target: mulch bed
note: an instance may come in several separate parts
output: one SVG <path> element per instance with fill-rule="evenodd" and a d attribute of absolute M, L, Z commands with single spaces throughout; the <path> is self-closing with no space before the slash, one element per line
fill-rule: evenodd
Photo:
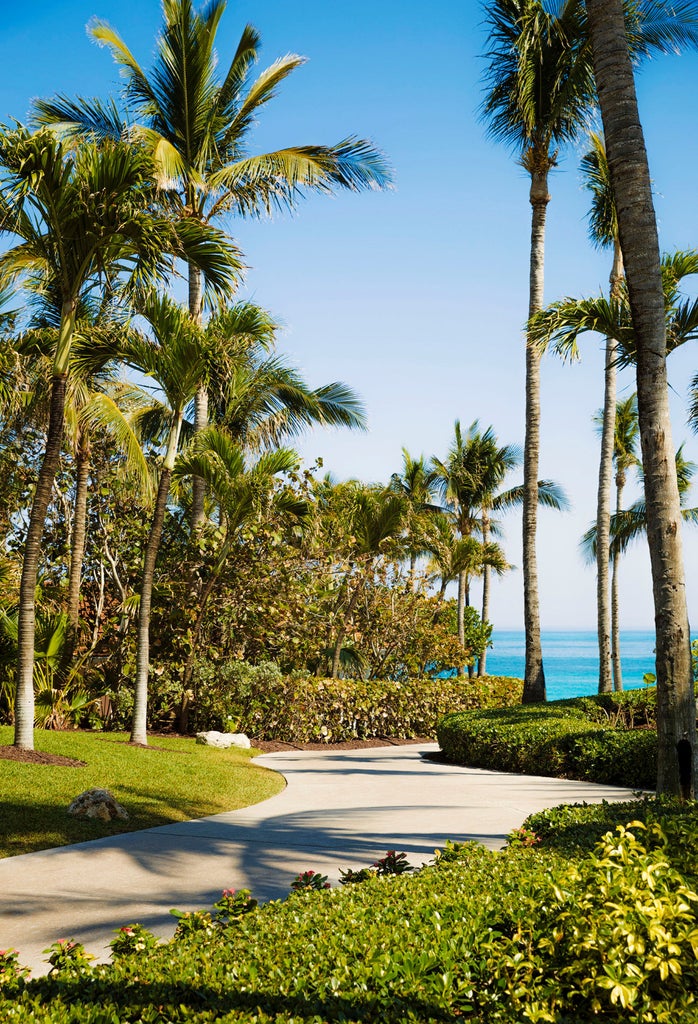
<path fill-rule="evenodd" d="M 328 752 L 346 750 L 350 750 L 397 745 L 420 744 L 434 742 L 433 738 L 425 737 L 407 739 L 390 737 L 377 737 L 369 739 L 344 741 L 335 743 L 325 742 L 315 742 L 294 744 L 281 742 L 250 739 L 251 745 L 265 753 L 279 752 L 295 750 L 302 751 L 310 751 L 323 750 Z"/>
<path fill-rule="evenodd" d="M 11 745 L 0 746 L 0 759 L 43 765 L 74 767 L 85 767 L 87 763 L 81 760 L 37 750 L 24 750 Z"/>

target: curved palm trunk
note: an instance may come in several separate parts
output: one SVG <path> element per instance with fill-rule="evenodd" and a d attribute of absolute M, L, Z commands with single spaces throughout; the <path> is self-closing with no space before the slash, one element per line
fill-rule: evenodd
<path fill-rule="evenodd" d="M 160 477 L 156 501 L 144 558 L 137 636 L 136 676 L 134 686 L 134 703 L 132 727 L 130 741 L 136 744 L 147 745 L 147 719 L 149 656 L 149 632 L 155 564 L 162 534 L 166 506 L 183 417 L 179 414 L 172 426 L 168 440 L 168 446 Z"/>
<path fill-rule="evenodd" d="M 481 620 L 484 625 L 488 620 L 489 610 L 489 601 L 491 574 L 489 565 L 485 564 L 483 567 L 483 580 Z M 483 509 L 481 518 L 482 530 L 482 540 L 483 548 L 489 542 L 490 526 L 489 514 Z M 483 677 L 486 673 L 486 665 L 487 649 L 485 646 L 478 660 L 478 668 L 477 673 L 478 677 Z"/>
<path fill-rule="evenodd" d="M 616 411 L 617 371 L 617 341 L 607 337 L 605 357 L 604 397 L 596 524 L 597 544 L 597 622 L 599 657 L 599 693 L 611 692 L 613 688 L 612 653 L 613 649 L 612 634 L 613 623 L 612 600 L 609 590 L 611 495 L 613 476 L 613 459 Z M 623 274 L 623 261 L 619 242 L 616 238 L 614 245 L 614 258 L 610 278 L 610 299 L 617 299 Z"/>
<path fill-rule="evenodd" d="M 619 597 L 619 578 L 620 554 L 616 553 L 613 562 L 611 590 L 611 618 L 613 685 L 615 691 L 623 691 L 620 646 L 620 620 Z M 619 471 L 616 475 L 616 510 L 619 514 L 622 510 L 622 496 L 625 483 L 625 472 Z"/>
<path fill-rule="evenodd" d="M 189 313 L 199 325 L 202 320 L 203 298 L 202 283 L 202 275 L 199 268 L 189 264 L 188 271 L 189 299 Z M 192 479 L 192 493 L 191 526 L 193 531 L 197 529 L 202 525 L 204 518 L 205 485 L 202 478 L 195 476 Z M 208 391 L 203 385 L 196 392 L 194 407 L 195 420 L 194 424 L 196 432 L 205 429 L 208 425 Z"/>
<path fill-rule="evenodd" d="M 525 670 L 523 703 L 546 700 L 546 692 L 541 643 L 536 543 L 540 438 L 540 357 L 534 347 L 526 343 L 526 416 L 523 473 L 523 555 L 522 559 L 524 590 Z M 549 164 L 547 154 L 540 167 L 531 171 L 530 201 L 532 208 L 529 296 L 529 318 L 543 306 L 545 233 L 547 206 L 550 199 L 547 181 Z"/>
<path fill-rule="evenodd" d="M 696 744 L 696 716 L 681 539 L 681 517 L 668 403 L 665 310 L 657 232 L 645 143 L 638 114 L 633 71 L 628 52 L 622 0 L 587 0 L 587 11 L 612 185 L 616 199 L 621 244 L 626 264 L 626 274 L 637 347 L 637 389 L 655 613 L 656 643 L 658 761 L 657 792 L 693 796 L 698 759 Z"/>
<path fill-rule="evenodd" d="M 67 372 L 53 377 L 51 393 L 50 410 L 46 446 L 36 486 L 25 545 L 19 595 L 18 620 L 18 655 L 15 706 L 15 726 L 14 745 L 21 749 L 34 750 L 34 684 L 35 598 L 41 543 L 54 480 L 58 468 L 63 437 L 65 401 Z"/>

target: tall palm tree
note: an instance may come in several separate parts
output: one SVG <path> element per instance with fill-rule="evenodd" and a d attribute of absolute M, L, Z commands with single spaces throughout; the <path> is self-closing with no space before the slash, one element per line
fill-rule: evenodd
<path fill-rule="evenodd" d="M 529 319 L 543 305 L 545 228 L 549 196 L 548 181 L 550 171 L 556 166 L 559 149 L 577 137 L 593 105 L 594 87 L 589 48 L 586 44 L 583 5 L 574 0 L 547 6 L 540 0 L 496 0 L 485 9 L 489 36 L 485 77 L 487 92 L 482 108 L 491 136 L 510 146 L 530 177 L 529 199 L 532 207 L 530 262 Z M 543 701 L 546 696 L 541 644 L 536 545 L 540 434 L 540 353 L 526 342 L 526 409 L 524 459 L 523 536 L 524 618 L 526 638 L 526 662 L 523 701 Z"/>
<path fill-rule="evenodd" d="M 594 63 L 611 179 L 615 198 L 636 342 L 638 408 L 647 509 L 647 526 L 652 568 L 656 630 L 658 765 L 657 792 L 694 796 L 698 760 L 696 741 L 696 716 L 681 537 L 681 511 L 676 475 L 672 470 L 673 455 L 666 366 L 666 317 L 658 239 L 647 156 L 639 115 L 622 1 L 618 0 L 586 0 Z"/>
<path fill-rule="evenodd" d="M 0 256 L 0 280 L 17 283 L 37 277 L 60 294 L 61 320 L 53 358 L 49 422 L 45 451 L 35 490 L 25 548 L 20 592 L 15 744 L 24 749 L 33 749 L 33 649 L 36 581 L 42 533 L 62 444 L 67 380 L 79 297 L 90 289 L 102 288 L 126 271 L 142 282 L 168 271 L 172 252 L 200 263 L 203 256 L 210 282 L 223 294 L 229 287 L 231 267 L 237 266 L 232 247 L 198 224 L 188 224 L 184 230 L 171 221 L 155 215 L 151 164 L 143 152 L 120 142 L 88 143 L 72 152 L 49 130 L 33 134 L 21 126 L 15 129 L 0 128 L 0 231 L 19 240 Z"/>
<path fill-rule="evenodd" d="M 288 147 L 259 155 L 249 154 L 249 135 L 263 106 L 273 99 L 284 80 L 306 60 L 293 54 L 280 58 L 255 78 L 251 73 L 259 55 L 260 35 L 248 24 L 223 75 L 218 72 L 215 44 L 218 27 L 226 6 L 224 0 L 213 0 L 198 11 L 190 0 L 163 0 L 164 21 L 151 68 L 146 72 L 116 30 L 103 21 L 95 20 L 89 28 L 94 38 L 109 49 L 124 76 L 127 113 L 134 126 L 129 131 L 147 146 L 158 166 L 160 183 L 169 190 L 179 214 L 206 223 L 230 213 L 251 217 L 275 208 L 292 207 L 306 190 L 329 192 L 336 188 L 350 189 L 383 188 L 391 178 L 382 156 L 365 140 L 351 136 L 332 146 L 317 145 Z M 65 129 L 113 134 L 123 132 L 119 111 L 98 101 L 74 101 L 60 96 L 55 100 L 36 104 L 41 123 L 60 123 Z M 201 276 L 194 264 L 189 267 L 189 304 L 192 317 L 201 318 L 203 298 Z M 196 428 L 201 429 L 207 423 L 207 394 L 203 386 L 196 397 Z M 195 526 L 203 519 L 203 488 L 196 482 L 192 516 Z"/>

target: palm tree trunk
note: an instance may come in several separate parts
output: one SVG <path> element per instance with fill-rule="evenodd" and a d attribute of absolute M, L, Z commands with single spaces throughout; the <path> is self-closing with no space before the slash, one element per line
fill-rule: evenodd
<path fill-rule="evenodd" d="M 620 553 L 616 552 L 613 562 L 611 589 L 611 620 L 613 683 L 615 692 L 623 690 L 620 646 L 620 621 L 619 598 L 619 577 Z M 616 475 L 616 510 L 619 514 L 622 510 L 622 495 L 625 483 L 625 472 L 619 471 Z"/>
<path fill-rule="evenodd" d="M 73 530 L 69 576 L 67 611 L 70 632 L 76 635 L 79 622 L 79 612 L 82 570 L 86 543 L 88 490 L 90 467 L 90 448 L 89 441 L 83 429 L 79 429 L 76 448 L 76 479 L 75 502 L 73 518 Z"/>
<path fill-rule="evenodd" d="M 147 745 L 147 716 L 149 661 L 149 632 L 155 565 L 161 539 L 170 484 L 181 429 L 182 415 L 180 414 L 171 426 L 167 451 L 161 472 L 155 506 L 145 553 L 142 580 L 137 633 L 136 675 L 134 685 L 134 705 L 132 727 L 130 741 L 135 744 Z"/>
<path fill-rule="evenodd" d="M 464 614 L 465 604 L 466 580 L 466 572 L 461 572 L 458 577 L 457 619 L 458 629 L 458 636 L 460 644 L 464 649 L 465 643 Z M 464 676 L 465 672 L 464 665 L 459 665 L 457 671 L 459 677 Z"/>
<path fill-rule="evenodd" d="M 483 579 L 482 602 L 481 620 L 484 625 L 488 621 L 489 607 L 490 579 L 491 580 L 490 566 L 486 564 L 483 567 Z M 490 524 L 488 512 L 483 509 L 481 518 L 482 536 L 482 540 L 483 548 L 489 542 Z M 486 673 L 486 666 L 487 648 L 486 645 L 478 659 L 478 667 L 477 674 L 479 678 L 483 677 Z"/>
<path fill-rule="evenodd" d="M 197 324 L 201 324 L 203 304 L 202 277 L 201 270 L 189 263 L 188 272 L 189 296 L 189 310 L 190 314 Z M 202 525 L 204 518 L 205 485 L 202 478 L 195 476 L 192 479 L 192 496 L 191 523 L 192 531 L 197 530 Z M 195 398 L 194 409 L 195 420 L 194 425 L 196 431 L 200 431 L 208 427 L 208 393 L 205 386 L 201 386 L 197 391 Z"/>
<path fill-rule="evenodd" d="M 546 692 L 541 643 L 536 543 L 540 438 L 540 356 L 533 346 L 526 343 L 526 413 L 523 476 L 523 546 L 522 559 L 524 590 L 525 671 L 523 703 L 546 700 Z M 545 233 L 547 206 L 550 199 L 547 182 L 549 161 L 547 154 L 531 171 L 530 201 L 532 208 L 529 296 L 529 317 L 542 308 L 543 300 Z"/>
<path fill-rule="evenodd" d="M 601 450 L 599 468 L 596 529 L 597 543 L 596 559 L 597 563 L 597 622 L 599 657 L 599 670 L 598 693 L 604 693 L 612 691 L 611 642 L 609 591 L 611 493 L 613 477 L 613 462 L 616 404 L 616 372 L 617 342 L 607 337 L 605 357 L 605 380 Z"/>
<path fill-rule="evenodd" d="M 18 654 L 15 708 L 15 726 L 14 745 L 21 749 L 34 750 L 34 686 L 35 596 L 42 537 L 54 479 L 58 468 L 62 444 L 67 373 L 53 376 L 46 447 L 36 486 L 25 545 L 19 595 L 18 622 Z"/>
<path fill-rule="evenodd" d="M 587 10 L 611 179 L 617 206 L 620 240 L 626 264 L 626 275 L 637 346 L 637 389 L 655 613 L 656 643 L 658 761 L 657 792 L 689 797 L 694 794 L 698 755 L 696 740 L 696 716 L 681 537 L 681 519 L 668 400 L 665 309 L 657 232 L 647 155 L 638 112 L 632 65 L 629 57 L 622 0 L 587 0 Z"/>

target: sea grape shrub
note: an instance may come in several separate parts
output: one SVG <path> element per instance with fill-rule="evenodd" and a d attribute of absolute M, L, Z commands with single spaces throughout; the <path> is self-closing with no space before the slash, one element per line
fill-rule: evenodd
<path fill-rule="evenodd" d="M 261 740 L 274 740 L 294 743 L 339 741 L 389 736 L 396 737 L 435 736 L 437 720 L 448 712 L 517 705 L 521 701 L 522 681 L 503 677 L 487 677 L 472 680 L 453 678 L 397 681 L 381 680 L 324 679 L 297 673 L 286 677 L 271 663 L 253 666 L 240 662 L 216 663 L 207 659 L 199 659 L 195 674 L 191 724 L 197 730 L 240 731 Z"/>

